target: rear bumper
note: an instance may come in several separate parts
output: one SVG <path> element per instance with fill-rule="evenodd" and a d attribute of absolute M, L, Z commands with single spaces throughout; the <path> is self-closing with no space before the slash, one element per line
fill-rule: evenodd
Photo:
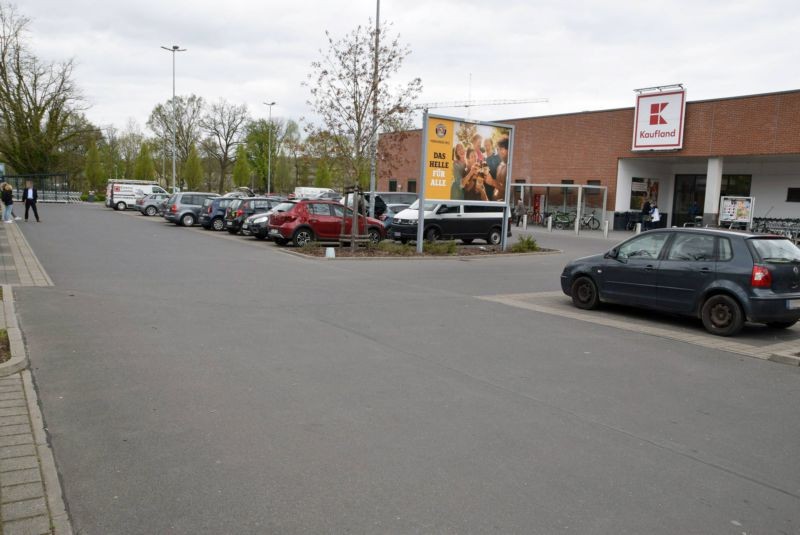
<path fill-rule="evenodd" d="M 748 319 L 753 322 L 760 323 L 779 322 L 792 321 L 800 319 L 800 293 L 794 294 L 786 294 L 777 296 L 763 297 L 750 297 L 749 304 Z"/>

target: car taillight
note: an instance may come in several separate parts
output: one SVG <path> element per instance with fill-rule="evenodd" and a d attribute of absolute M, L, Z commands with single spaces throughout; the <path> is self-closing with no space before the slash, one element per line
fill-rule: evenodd
<path fill-rule="evenodd" d="M 770 271 L 767 267 L 759 265 L 754 265 L 753 268 L 751 278 L 751 286 L 755 288 L 769 288 L 772 284 L 772 279 Z"/>
<path fill-rule="evenodd" d="M 238 209 L 236 213 L 236 217 L 241 217 L 244 213 L 245 212 L 241 209 Z"/>
<path fill-rule="evenodd" d="M 170 208 L 170 212 L 175 213 L 179 210 L 178 209 L 177 204 L 173 204 Z"/>
<path fill-rule="evenodd" d="M 207 213 L 210 214 L 212 213 L 212 207 L 210 204 L 207 210 Z"/>

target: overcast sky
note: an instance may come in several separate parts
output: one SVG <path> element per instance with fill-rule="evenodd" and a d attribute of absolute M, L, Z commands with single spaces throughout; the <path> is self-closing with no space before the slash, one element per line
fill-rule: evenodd
<path fill-rule="evenodd" d="M 486 120 L 633 106 L 635 88 L 682 82 L 687 86 L 689 101 L 800 88 L 800 47 L 797 43 L 800 15 L 796 0 L 706 1 L 573 1 L 569 2 L 381 0 L 381 18 L 413 49 L 395 83 L 419 76 L 424 84 L 421 102 L 547 98 L 548 103 L 442 110 L 437 113 Z M 124 127 L 131 117 L 143 127 L 154 105 L 172 96 L 172 54 L 159 48 L 176 44 L 188 50 L 177 55 L 177 93 L 246 104 L 254 117 L 267 117 L 266 100 L 276 101 L 272 116 L 295 119 L 312 116 L 306 104 L 308 92 L 301 84 L 325 44 L 325 29 L 338 37 L 375 17 L 375 0 L 280 1 L 228 0 L 156 1 L 30 0 L 16 3 L 19 11 L 32 19 L 31 29 L 35 51 L 45 59 L 76 59 L 75 77 L 91 108 L 86 112 L 95 125 Z"/>

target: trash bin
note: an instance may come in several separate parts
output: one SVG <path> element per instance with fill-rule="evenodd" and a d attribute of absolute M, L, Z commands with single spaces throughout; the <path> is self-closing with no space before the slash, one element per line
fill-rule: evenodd
<path fill-rule="evenodd" d="M 95 192 L 94 191 L 90 191 L 88 194 L 88 199 L 87 197 L 88 202 L 92 203 L 95 202 L 96 198 Z"/>

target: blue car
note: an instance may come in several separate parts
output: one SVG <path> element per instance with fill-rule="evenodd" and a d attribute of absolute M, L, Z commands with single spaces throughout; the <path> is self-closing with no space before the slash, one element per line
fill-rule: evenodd
<path fill-rule="evenodd" d="M 787 237 L 717 229 L 672 228 L 646 232 L 629 239 L 603 254 L 577 259 L 567 264 L 561 275 L 561 286 L 564 293 L 571 297 L 574 305 L 582 309 L 595 309 L 604 301 L 701 318 L 705 329 L 714 335 L 729 336 L 736 334 L 747 321 L 782 329 L 792 327 L 800 318 L 800 249 Z"/>

